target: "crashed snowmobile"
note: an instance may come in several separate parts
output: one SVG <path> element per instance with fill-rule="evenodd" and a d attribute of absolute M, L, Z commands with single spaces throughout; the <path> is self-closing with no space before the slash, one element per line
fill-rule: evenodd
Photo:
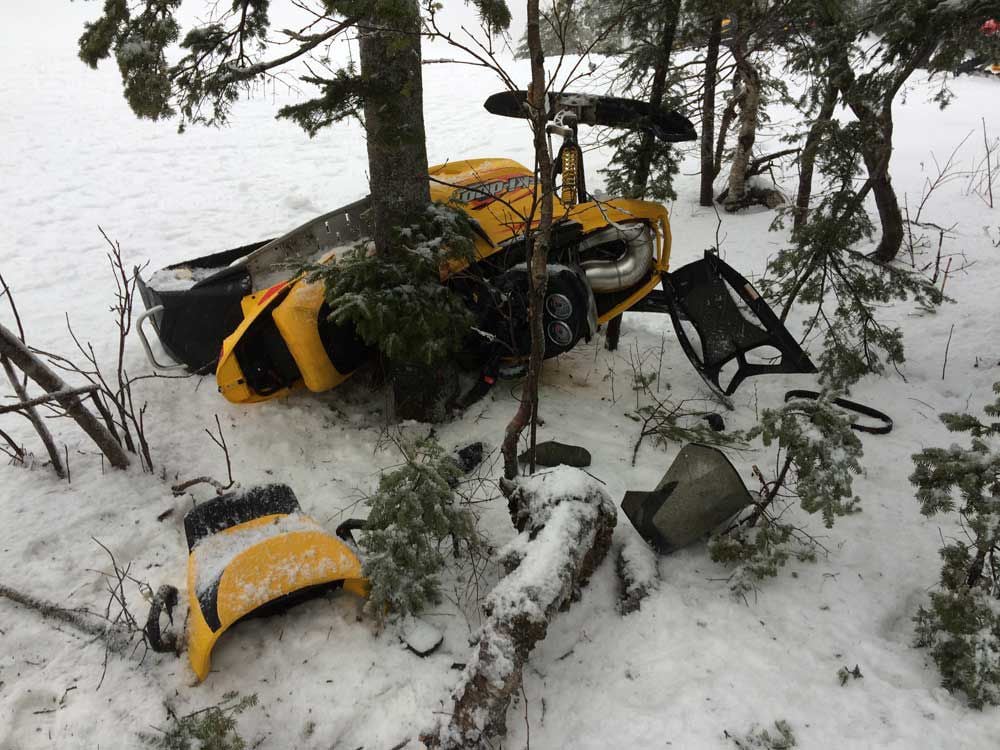
<path fill-rule="evenodd" d="M 627 311 L 670 314 L 680 346 L 709 386 L 724 399 L 747 377 L 770 372 L 816 372 L 813 364 L 750 283 L 714 254 L 670 272 L 671 231 L 667 210 L 656 202 L 619 198 L 600 200 L 588 192 L 578 134 L 580 124 L 642 131 L 670 143 L 696 139 L 694 126 L 680 114 L 657 110 L 640 101 L 590 95 L 549 93 L 550 133 L 563 138 L 554 163 L 560 181 L 552 198 L 554 218 L 544 316 L 546 359 L 566 352 L 593 335 L 599 325 Z M 327 263 L 368 236 L 366 198 L 321 216 L 285 235 L 169 267 L 138 284 L 147 309 L 136 324 L 148 357 L 155 368 L 184 367 L 201 372 L 215 368 L 219 389 L 230 402 L 247 403 L 272 399 L 302 385 L 315 393 L 338 386 L 369 358 L 371 351 L 350 326 L 331 322 L 322 284 L 296 271 L 308 263 Z M 477 320 L 468 346 L 482 372 L 471 392 L 480 398 L 506 366 L 525 360 L 530 349 L 527 301 L 528 273 L 525 262 L 539 189 L 533 171 L 508 158 L 480 158 L 430 167 L 432 201 L 461 207 L 474 222 L 475 259 L 468 265 L 442 268 L 442 281 L 462 295 Z M 526 117 L 526 93 L 506 92 L 489 96 L 484 107 L 494 115 Z M 166 352 L 178 365 L 157 362 L 142 325 L 150 319 Z M 767 358 L 748 359 L 748 353 L 767 347 Z"/>

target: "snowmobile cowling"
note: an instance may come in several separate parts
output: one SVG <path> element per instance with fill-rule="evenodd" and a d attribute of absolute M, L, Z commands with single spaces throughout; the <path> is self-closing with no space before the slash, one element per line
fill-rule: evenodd
<path fill-rule="evenodd" d="M 314 520 L 303 513 L 293 492 L 286 485 L 270 485 L 221 496 L 198 506 L 187 514 L 184 521 L 189 552 L 187 582 L 190 611 L 187 636 L 190 665 L 200 681 L 208 675 L 212 649 L 224 632 L 242 618 L 277 611 L 333 588 L 340 588 L 363 597 L 367 595 L 367 581 L 362 577 L 360 561 L 346 542 L 328 533 Z"/>

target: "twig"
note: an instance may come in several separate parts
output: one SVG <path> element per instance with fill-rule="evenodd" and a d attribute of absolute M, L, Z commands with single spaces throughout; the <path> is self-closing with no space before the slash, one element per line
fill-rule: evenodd
<path fill-rule="evenodd" d="M 944 359 L 942 367 L 942 372 L 941 379 L 944 380 L 945 378 L 945 373 L 948 359 L 948 355 L 951 341 L 955 326 L 952 323 L 947 341 L 944 355 Z"/>
<path fill-rule="evenodd" d="M 528 712 L 528 703 L 524 686 L 524 682 L 522 677 L 520 686 L 523 702 L 524 700 L 524 717 L 526 729 L 526 750 L 530 750 L 530 726 Z"/>
<path fill-rule="evenodd" d="M 208 476 L 201 476 L 171 485 L 171 490 L 174 496 L 178 496 L 184 493 L 188 489 L 199 484 L 208 484 L 212 486 L 216 489 L 218 494 L 222 493 L 232 485 L 226 486 L 217 480 Z"/>
<path fill-rule="evenodd" d="M 76 388 L 72 388 L 21 401 L 15 404 L 0 406 L 0 414 L 18 411 L 26 411 L 28 408 L 63 398 L 82 395 L 98 390 L 98 386 L 94 385 L 89 385 Z"/>
<path fill-rule="evenodd" d="M 985 118 L 982 118 L 984 147 L 986 148 L 987 189 L 988 195 L 988 203 L 990 208 L 994 207 L 992 184 L 993 180 L 992 171 L 991 150 L 987 138 Z"/>
<path fill-rule="evenodd" d="M 941 293 L 944 294 L 944 290 L 947 279 L 950 272 L 952 261 L 952 257 L 949 257 L 942 280 Z"/>
<path fill-rule="evenodd" d="M 219 496 L 235 484 L 232 472 L 231 460 L 228 446 L 225 440 L 218 415 L 216 413 L 215 417 L 218 433 L 218 437 L 206 428 L 205 431 L 216 445 L 223 451 L 226 464 L 228 483 L 225 484 L 206 475 L 177 483 L 171 486 L 172 493 L 176 496 L 180 495 L 189 488 L 201 484 L 208 484 L 214 487 Z"/>

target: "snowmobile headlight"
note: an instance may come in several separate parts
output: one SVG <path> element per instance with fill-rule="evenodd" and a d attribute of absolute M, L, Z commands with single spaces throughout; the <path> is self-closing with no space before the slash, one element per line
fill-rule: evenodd
<path fill-rule="evenodd" d="M 546 308 L 550 315 L 558 320 L 567 320 L 573 315 L 573 305 L 567 296 L 563 294 L 557 293 L 548 296 L 546 300 Z"/>
<path fill-rule="evenodd" d="M 568 347 L 573 343 L 574 337 L 573 331 L 566 322 L 559 320 L 555 320 L 548 325 L 548 336 L 558 347 Z"/>

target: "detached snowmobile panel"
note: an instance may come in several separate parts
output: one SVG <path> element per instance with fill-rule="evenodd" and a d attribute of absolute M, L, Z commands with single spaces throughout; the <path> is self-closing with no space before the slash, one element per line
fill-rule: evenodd
<path fill-rule="evenodd" d="M 199 680 L 204 680 L 209 671 L 211 652 L 216 642 L 228 628 L 245 617 L 267 613 L 301 601 L 334 586 L 361 596 L 367 596 L 367 587 L 358 558 L 345 542 L 329 534 L 313 519 L 303 513 L 293 492 L 285 485 L 271 485 L 222 496 L 198 506 L 185 516 L 185 528 L 189 550 L 187 583 L 190 611 L 188 626 L 188 648 L 190 663 Z"/>
<path fill-rule="evenodd" d="M 704 537 L 720 524 L 753 503 L 753 499 L 735 468 L 722 452 L 711 446 L 692 443 L 683 447 L 655 489 L 649 492 L 633 491 L 627 492 L 621 503 L 624 513 L 643 538 L 660 552 L 670 553 Z"/>
<path fill-rule="evenodd" d="M 706 252 L 703 260 L 688 264 L 664 277 L 664 290 L 669 298 L 669 309 L 678 340 L 687 355 L 709 386 L 724 396 L 731 396 L 746 377 L 768 373 L 816 373 L 816 368 L 795 339 L 748 280 L 714 254 Z M 765 364 L 748 362 L 747 354 L 762 347 L 772 347 L 781 355 L 777 362 Z M 725 388 L 719 381 L 725 366 L 734 361 L 738 367 Z M 689 322 L 697 332 L 698 347 L 684 328 L 684 322 Z"/>

